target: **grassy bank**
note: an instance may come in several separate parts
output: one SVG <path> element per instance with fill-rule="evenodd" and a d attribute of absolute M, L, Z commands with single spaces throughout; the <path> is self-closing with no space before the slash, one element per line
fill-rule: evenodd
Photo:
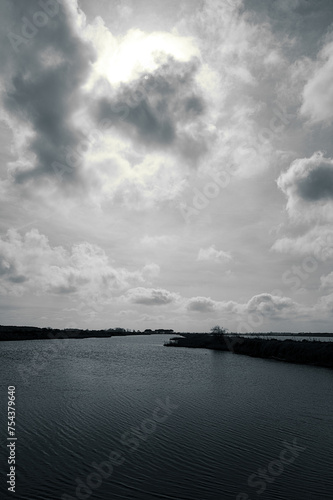
<path fill-rule="evenodd" d="M 247 338 L 239 336 L 230 336 L 222 335 L 218 336 L 209 334 L 188 334 L 184 336 L 172 339 L 164 345 L 171 347 L 205 348 L 215 350 L 232 351 L 233 353 L 268 359 L 273 359 L 281 361 L 319 366 L 333 368 L 333 342 L 326 342 L 311 340 L 305 340 L 301 341 L 252 338 Z"/>

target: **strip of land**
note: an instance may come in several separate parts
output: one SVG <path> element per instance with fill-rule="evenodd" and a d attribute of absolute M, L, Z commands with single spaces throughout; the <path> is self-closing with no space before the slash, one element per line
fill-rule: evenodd
<path fill-rule="evenodd" d="M 319 366 L 329 368 L 333 368 L 333 342 L 320 341 L 314 340 L 284 340 L 256 338 L 249 338 L 238 335 L 190 334 L 184 334 L 179 337 L 174 337 L 164 344 L 169 347 L 203 348 L 224 351 L 229 351 L 238 354 L 287 362 Z"/>
<path fill-rule="evenodd" d="M 173 330 L 168 330 L 160 329 L 156 330 L 146 329 L 144 332 L 138 331 L 127 330 L 123 328 L 115 328 L 96 330 L 84 330 L 75 328 L 55 329 L 47 327 L 47 328 L 32 327 L 28 326 L 0 326 L 0 341 L 19 341 L 23 340 L 64 339 L 103 338 L 108 338 L 114 336 L 141 335 L 164 334 L 170 334 L 174 333 Z"/>

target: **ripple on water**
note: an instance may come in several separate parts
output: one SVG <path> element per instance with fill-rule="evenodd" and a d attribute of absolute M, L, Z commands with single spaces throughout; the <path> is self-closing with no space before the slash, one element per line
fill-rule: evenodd
<path fill-rule="evenodd" d="M 112 450 L 121 450 L 127 461 L 115 470 L 111 477 L 92 493 L 91 499 L 152 500 L 158 498 L 172 500 L 200 500 L 235 499 L 239 492 L 247 493 L 250 500 L 257 497 L 255 489 L 247 484 L 248 477 L 278 458 L 285 441 L 291 442 L 296 438 L 306 449 L 265 490 L 265 500 L 331 499 L 333 489 L 331 448 L 332 438 L 332 371 L 319 368 L 291 365 L 229 354 L 187 349 L 169 349 L 157 344 L 165 339 L 140 338 L 97 339 L 71 342 L 49 362 L 45 371 L 41 371 L 26 388 L 13 367 L 29 361 L 35 349 L 42 349 L 42 343 L 30 342 L 3 346 L 1 372 L 4 381 L 10 371 L 14 373 L 12 383 L 17 383 L 20 445 L 19 468 L 20 500 L 61 498 L 62 492 L 75 497 L 76 477 L 84 480 L 92 470 L 92 463 L 105 461 Z M 120 441 L 122 434 L 140 426 L 145 419 L 151 419 L 158 398 L 164 401 L 167 396 L 178 408 L 132 453 Z"/>

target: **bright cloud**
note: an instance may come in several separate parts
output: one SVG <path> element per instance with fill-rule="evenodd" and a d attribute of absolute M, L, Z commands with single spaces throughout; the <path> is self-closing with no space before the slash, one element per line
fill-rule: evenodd
<path fill-rule="evenodd" d="M 300 236 L 294 237 L 285 237 L 277 240 L 271 249 L 288 254 L 297 255 L 311 255 L 320 261 L 324 261 L 333 258 L 333 232 L 329 227 L 317 226 Z"/>
<path fill-rule="evenodd" d="M 120 83 L 129 82 L 136 78 L 142 73 L 151 73 L 157 70 L 159 66 L 159 58 L 168 55 L 174 57 L 179 61 L 186 62 L 192 58 L 200 55 L 194 39 L 190 37 L 181 37 L 170 33 L 160 32 L 146 33 L 138 29 L 130 30 L 128 34 L 120 40 L 113 36 L 107 27 L 106 27 L 102 18 L 98 16 L 92 24 L 86 27 L 84 34 L 92 43 L 96 48 L 98 54 L 98 58 L 94 64 L 94 73 L 91 77 L 91 81 L 86 85 L 90 86 L 100 78 L 104 78 L 112 84 L 119 85 Z"/>
<path fill-rule="evenodd" d="M 22 294 L 32 292 L 38 294 L 44 293 L 55 294 L 65 294 L 89 303 L 107 303 L 116 294 L 136 283 L 147 283 L 159 274 L 159 267 L 155 264 L 149 264 L 136 271 L 129 271 L 123 268 L 114 267 L 103 250 L 97 246 L 86 242 L 73 245 L 69 250 L 61 246 L 55 247 L 51 246 L 46 236 L 33 229 L 22 236 L 16 230 L 8 231 L 6 238 L 0 239 L 0 280 L 2 292 L 8 294 Z"/>
<path fill-rule="evenodd" d="M 225 252 L 221 250 L 217 250 L 213 244 L 212 246 L 211 246 L 207 248 L 202 248 L 200 249 L 197 257 L 197 261 L 211 261 L 219 263 L 226 263 L 231 261 L 232 259 L 231 255 L 227 252 Z"/>
<path fill-rule="evenodd" d="M 285 317 L 287 315 L 293 315 L 297 310 L 297 305 L 290 298 L 284 297 L 275 296 L 267 293 L 263 293 L 252 297 L 246 305 L 246 309 L 249 314 L 253 314 L 254 313 L 259 314 L 273 318 Z"/>
<path fill-rule="evenodd" d="M 312 76 L 306 84 L 303 93 L 303 104 L 301 108 L 301 113 L 309 118 L 312 123 L 324 122 L 325 123 L 331 123 L 333 116 L 333 85 L 332 81 L 333 67 L 333 42 L 329 42 L 324 47 L 320 53 L 313 72 Z"/>

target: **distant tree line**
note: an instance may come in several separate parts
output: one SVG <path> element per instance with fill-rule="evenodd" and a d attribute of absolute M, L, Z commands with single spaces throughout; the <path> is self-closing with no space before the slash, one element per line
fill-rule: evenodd
<path fill-rule="evenodd" d="M 168 329 L 159 329 L 155 330 L 147 329 L 144 332 L 127 329 L 119 327 L 106 329 L 94 330 L 74 328 L 68 328 L 60 329 L 47 327 L 15 326 L 4 326 L 0 325 L 0 341 L 28 340 L 70 338 L 76 338 L 107 337 L 118 336 L 150 334 L 172 334 L 174 330 Z"/>

